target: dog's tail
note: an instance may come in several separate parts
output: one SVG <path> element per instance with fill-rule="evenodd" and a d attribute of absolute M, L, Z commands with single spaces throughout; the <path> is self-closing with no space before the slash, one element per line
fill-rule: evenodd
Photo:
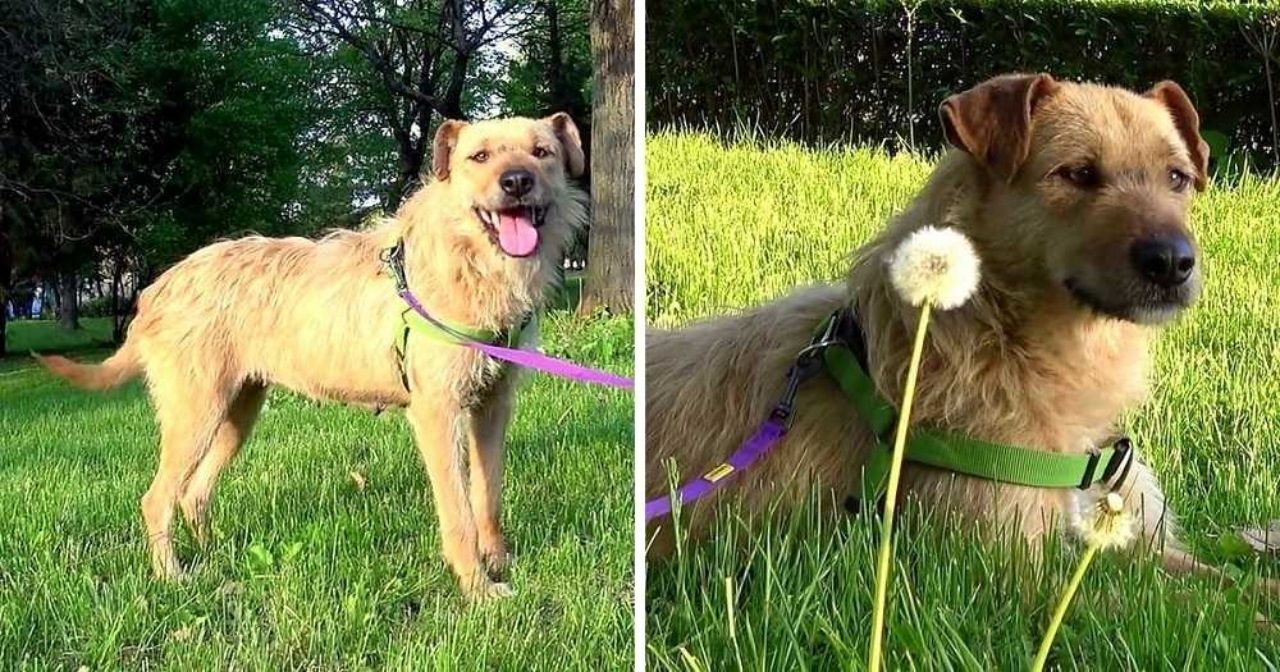
<path fill-rule="evenodd" d="M 42 356 L 33 352 L 32 356 L 43 366 L 55 375 L 68 381 L 77 387 L 90 390 L 107 390 L 116 388 L 138 376 L 142 370 L 142 364 L 128 341 L 110 357 L 98 365 L 78 363 L 64 357 L 54 355 Z"/>

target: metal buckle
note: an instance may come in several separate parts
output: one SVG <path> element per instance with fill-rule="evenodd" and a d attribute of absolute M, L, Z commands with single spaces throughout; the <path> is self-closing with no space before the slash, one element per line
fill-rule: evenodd
<path fill-rule="evenodd" d="M 793 417 L 795 399 L 800 385 L 816 375 L 822 369 L 821 354 L 826 348 L 837 342 L 835 335 L 838 324 L 837 317 L 834 313 L 829 320 L 826 329 L 799 352 L 795 361 L 789 368 L 787 374 L 787 384 L 782 395 L 770 414 L 771 419 L 782 422 L 789 430 Z"/>
<path fill-rule="evenodd" d="M 1082 490 L 1089 490 L 1093 485 L 1094 481 L 1093 477 L 1101 457 L 1101 451 L 1095 447 L 1090 449 L 1089 454 L 1089 459 L 1081 482 L 1078 487 Z"/>
<path fill-rule="evenodd" d="M 1104 468 L 1100 478 L 1097 482 L 1106 483 L 1111 481 L 1119 471 L 1121 484 L 1128 473 L 1133 461 L 1132 442 L 1126 437 L 1122 437 L 1113 444 L 1113 453 Z M 1101 458 L 1101 451 L 1096 448 L 1090 450 L 1090 455 L 1083 478 L 1079 486 L 1082 490 L 1091 488 L 1095 483 L 1094 476 Z"/>
<path fill-rule="evenodd" d="M 1127 437 L 1122 437 L 1113 444 L 1114 453 L 1105 468 L 1102 477 L 1102 482 L 1111 482 L 1119 471 L 1119 478 L 1116 482 L 1117 487 L 1121 485 L 1127 477 L 1135 458 L 1132 441 Z"/>
<path fill-rule="evenodd" d="M 383 249 L 380 254 L 380 259 L 388 268 L 392 274 L 396 284 L 397 292 L 407 290 L 407 280 L 403 262 L 405 252 L 403 240 L 399 240 L 393 247 Z"/>

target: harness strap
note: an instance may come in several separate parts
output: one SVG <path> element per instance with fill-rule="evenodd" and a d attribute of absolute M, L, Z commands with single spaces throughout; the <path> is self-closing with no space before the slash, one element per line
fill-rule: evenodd
<path fill-rule="evenodd" d="M 1042 488 L 1089 488 L 1109 481 L 1122 468 L 1127 472 L 1132 460 L 1131 444 L 1127 438 L 1119 440 L 1112 446 L 1095 450 L 1084 455 L 1054 453 L 986 441 L 957 433 L 916 427 L 909 432 L 904 459 L 911 462 L 998 482 Z M 886 487 L 892 452 L 891 434 L 897 422 L 897 411 L 877 391 L 874 383 L 849 347 L 841 340 L 830 341 L 821 354 L 828 373 L 867 424 L 875 439 L 875 444 L 865 464 L 859 488 L 861 495 L 879 497 Z M 823 330 L 840 321 L 842 316 L 839 311 L 823 321 Z"/>
<path fill-rule="evenodd" d="M 890 469 L 893 431 L 897 421 L 897 410 L 881 396 L 866 369 L 865 339 L 851 311 L 836 311 L 820 324 L 810 345 L 801 351 L 788 373 L 784 392 L 765 423 L 723 463 L 679 488 L 675 493 L 647 500 L 645 508 L 646 521 L 670 514 L 673 500 L 686 505 L 723 487 L 727 480 L 762 458 L 784 438 L 795 410 L 794 403 L 799 387 L 820 370 L 826 370 L 870 429 L 875 443 L 864 465 L 857 496 L 849 501 L 856 512 L 863 501 L 878 501 L 883 497 Z M 1053 453 L 990 442 L 955 433 L 917 427 L 909 433 L 905 447 L 907 461 L 998 482 L 1042 488 L 1088 488 L 1110 481 L 1119 473 L 1118 483 L 1123 483 L 1135 459 L 1129 439 L 1121 438 L 1113 445 L 1084 455 Z"/>
<path fill-rule="evenodd" d="M 535 312 L 526 313 L 517 327 L 496 332 L 454 324 L 433 317 L 429 319 L 408 306 L 401 313 L 401 327 L 394 345 L 401 382 L 405 390 L 409 390 L 408 372 L 405 364 L 410 333 L 415 331 L 434 341 L 456 345 L 465 344 L 470 341 L 511 348 L 518 348 L 522 333 L 536 318 Z M 408 287 L 403 262 L 404 244 L 401 238 L 394 246 L 384 249 L 381 256 L 399 291 Z"/>

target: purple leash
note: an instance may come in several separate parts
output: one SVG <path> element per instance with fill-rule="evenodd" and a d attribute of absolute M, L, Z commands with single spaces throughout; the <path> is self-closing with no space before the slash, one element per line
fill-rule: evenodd
<path fill-rule="evenodd" d="M 724 462 L 703 475 L 681 486 L 673 496 L 663 496 L 649 500 L 645 505 L 645 521 L 669 514 L 672 508 L 672 499 L 677 499 L 683 505 L 701 498 L 719 489 L 728 482 L 730 476 L 747 468 L 769 452 L 787 431 L 786 422 L 775 415 L 764 422 L 756 432 Z"/>
<path fill-rule="evenodd" d="M 455 331 L 431 316 L 413 294 L 407 288 L 399 290 L 399 295 L 417 314 L 443 331 L 458 339 L 461 344 L 483 353 L 491 357 L 563 378 L 576 381 L 628 389 L 633 388 L 634 384 L 632 379 L 583 366 L 572 362 L 531 351 L 504 347 L 479 342 Z"/>
<path fill-rule="evenodd" d="M 794 403 L 800 385 L 823 370 L 821 352 L 834 341 L 838 321 L 831 319 L 823 333 L 816 337 L 811 344 L 799 353 L 795 362 L 788 371 L 785 390 L 766 421 L 724 462 L 697 478 L 679 487 L 675 493 L 648 500 L 645 505 L 645 522 L 671 513 L 673 498 L 683 506 L 717 491 L 727 483 L 732 475 L 745 470 L 767 454 L 788 431 L 794 411 Z"/>

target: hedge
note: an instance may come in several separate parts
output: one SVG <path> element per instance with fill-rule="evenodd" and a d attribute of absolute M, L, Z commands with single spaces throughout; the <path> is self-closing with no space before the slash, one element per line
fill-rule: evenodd
<path fill-rule="evenodd" d="M 1120 0 L 1077 2 L 994 0 L 904 0 L 915 8 L 910 21 L 903 2 L 882 0 L 840 1 L 650 0 L 647 5 L 647 116 L 657 129 L 675 126 L 729 130 L 744 127 L 805 142 L 883 143 L 921 148 L 941 144 L 936 111 L 943 97 L 999 73 L 1046 71 L 1061 79 L 1107 82 L 1142 91 L 1161 79 L 1175 79 L 1188 90 L 1200 111 L 1207 138 L 1219 157 L 1228 149 L 1267 170 L 1280 164 L 1268 80 L 1280 91 L 1280 8 L 1253 4 L 1175 0 Z M 1252 43 L 1265 36 L 1274 38 L 1269 62 Z"/>

